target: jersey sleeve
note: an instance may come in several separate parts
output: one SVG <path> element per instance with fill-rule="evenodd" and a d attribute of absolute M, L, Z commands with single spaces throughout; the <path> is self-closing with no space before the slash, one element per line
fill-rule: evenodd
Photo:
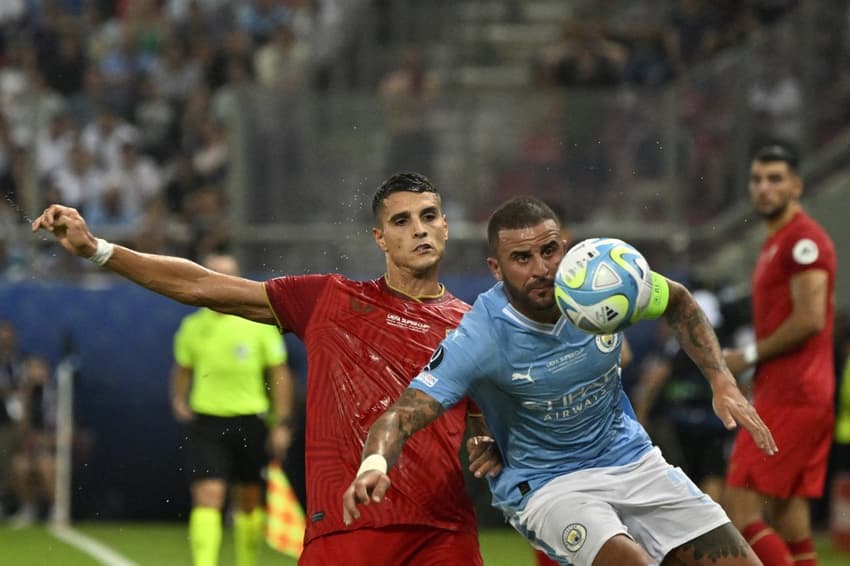
<path fill-rule="evenodd" d="M 438 401 L 446 408 L 452 407 L 464 397 L 476 381 L 487 374 L 489 363 L 495 356 L 496 350 L 489 347 L 491 343 L 488 335 L 476 333 L 477 326 L 468 314 L 458 328 L 445 338 L 433 353 L 430 360 L 418 375 L 411 382 L 410 387 L 423 391 Z"/>
<path fill-rule="evenodd" d="M 806 271 L 820 269 L 828 271 L 832 269 L 829 252 L 830 244 L 825 232 L 809 227 L 798 232 L 793 239 L 789 239 L 784 258 L 788 275 L 792 276 Z"/>
<path fill-rule="evenodd" d="M 291 276 L 285 276 L 267 280 L 264 284 L 269 304 L 274 314 L 281 331 L 291 331 L 299 337 L 303 337 L 309 322 L 314 307 L 330 279 L 330 275 L 319 275 Z"/>
<path fill-rule="evenodd" d="M 194 362 L 192 352 L 190 334 L 191 332 L 188 318 L 184 318 L 181 322 L 179 327 L 173 338 L 173 352 L 176 363 L 180 366 L 185 368 L 194 367 Z"/>

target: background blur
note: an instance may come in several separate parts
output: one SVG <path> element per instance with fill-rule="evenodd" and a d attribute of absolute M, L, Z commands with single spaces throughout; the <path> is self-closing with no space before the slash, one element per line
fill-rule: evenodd
<path fill-rule="evenodd" d="M 49 202 L 60 202 L 81 208 L 96 234 L 144 251 L 198 258 L 211 251 L 232 251 L 253 278 L 317 271 L 368 278 L 383 272 L 384 260 L 370 239 L 371 196 L 383 178 L 399 169 L 425 172 L 442 191 L 452 239 L 443 270 L 448 289 L 469 302 L 491 283 L 485 264 L 484 223 L 495 204 L 513 194 L 535 194 L 561 212 L 575 239 L 595 235 L 620 236 L 640 247 L 656 270 L 716 294 L 731 339 L 748 324 L 748 284 L 761 232 L 747 202 L 747 168 L 751 149 L 772 139 L 790 142 L 802 152 L 807 208 L 825 226 L 838 246 L 838 304 L 845 316 L 850 306 L 850 222 L 850 4 L 844 0 L 608 0 L 162 0 L 4 0 L 0 10 L 0 317 L 13 323 L 20 353 L 38 353 L 53 363 L 72 358 L 77 369 L 73 517 L 85 519 L 185 519 L 188 500 L 178 426 L 171 419 L 167 396 L 172 336 L 187 308 L 126 284 L 67 254 L 26 226 Z M 638 360 L 655 346 L 655 328 L 643 323 L 629 331 Z M 304 359 L 300 343 L 287 337 L 293 368 L 303 381 Z M 296 486 L 304 482 L 297 446 L 287 465 Z M 478 487 L 482 523 L 500 524 Z M 845 345 L 848 331 L 839 323 L 836 337 Z"/>

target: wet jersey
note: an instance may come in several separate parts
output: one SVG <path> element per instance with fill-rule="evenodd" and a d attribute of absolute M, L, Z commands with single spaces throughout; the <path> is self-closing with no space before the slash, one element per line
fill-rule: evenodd
<path fill-rule="evenodd" d="M 383 279 L 356 282 L 339 275 L 307 275 L 275 278 L 265 283 L 269 302 L 282 329 L 295 333 L 305 344 L 308 358 L 306 426 L 307 528 L 305 542 L 322 535 L 346 529 L 342 521 L 342 495 L 359 468 L 364 442 L 371 424 L 397 399 L 429 358 L 435 347 L 458 323 L 470 306 L 446 292 L 439 298 L 420 301 L 394 292 Z M 373 528 L 394 525 L 427 525 L 458 531 L 476 531 L 476 515 L 466 489 L 458 456 L 464 436 L 467 401 L 450 410 L 408 442 L 395 466 L 388 472 L 393 485 L 381 505 L 362 506 L 358 527 Z"/>
<path fill-rule="evenodd" d="M 535 322 L 522 315 L 508 303 L 502 284 L 497 284 L 479 297 L 456 331 L 444 340 L 428 364 L 410 386 L 424 391 L 448 408 L 468 394 L 480 406 L 505 460 L 503 472 L 490 480 L 494 506 L 510 512 L 521 509 L 530 494 L 553 478 L 582 469 L 622 465 L 635 462 L 651 448 L 650 438 L 634 417 L 621 385 L 620 356 L 623 334 L 596 336 L 579 331 L 563 317 L 554 325 Z"/>

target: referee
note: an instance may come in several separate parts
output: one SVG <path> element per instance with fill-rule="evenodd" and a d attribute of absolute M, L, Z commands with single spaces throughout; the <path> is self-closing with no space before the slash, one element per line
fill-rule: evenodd
<path fill-rule="evenodd" d="M 189 540 L 195 566 L 213 566 L 217 564 L 222 534 L 222 514 L 229 484 L 232 488 L 230 500 L 234 506 L 233 525 L 237 566 L 252 566 L 256 564 L 259 545 L 263 539 L 265 524 L 262 471 L 269 458 L 266 450 L 267 440 L 273 456 L 281 459 L 290 445 L 294 391 L 293 380 L 287 365 L 284 341 L 274 326 L 256 323 L 236 316 L 222 314 L 205 308 L 184 317 L 174 339 L 175 362 L 171 379 L 171 403 L 175 418 L 186 425 L 187 471 L 191 486 L 192 508 L 189 523 Z M 240 270 L 234 257 L 227 255 L 210 255 L 203 264 L 210 270 L 236 276 Z"/>

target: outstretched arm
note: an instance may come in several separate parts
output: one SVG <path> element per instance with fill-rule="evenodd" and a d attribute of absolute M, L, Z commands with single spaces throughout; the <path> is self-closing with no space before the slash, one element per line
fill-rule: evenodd
<path fill-rule="evenodd" d="M 739 390 L 734 377 L 727 367 L 722 354 L 717 337 L 707 317 L 689 291 L 682 285 L 668 280 L 670 294 L 668 307 L 665 311 L 664 316 L 676 335 L 681 346 L 701 371 L 712 387 L 714 411 L 728 429 L 734 428 L 739 424 L 749 431 L 758 447 L 770 456 L 778 450 L 769 430 L 752 406 Z"/>
<path fill-rule="evenodd" d="M 359 518 L 358 505 L 382 501 L 391 484 L 387 472 L 397 460 L 407 439 L 419 430 L 427 426 L 444 412 L 443 405 L 426 393 L 417 389 L 407 388 L 390 408 L 374 422 L 371 427 L 364 446 L 362 462 L 356 477 L 343 495 L 343 518 L 346 525 Z"/>
<path fill-rule="evenodd" d="M 32 224 L 33 231 L 44 230 L 50 232 L 67 251 L 79 257 L 91 258 L 97 254 L 108 259 L 102 266 L 150 290 L 188 305 L 209 307 L 220 312 L 237 315 L 260 322 L 275 324 L 275 320 L 267 301 L 262 283 L 213 271 L 183 258 L 141 253 L 115 244 L 111 249 L 111 255 L 103 255 L 110 245 L 96 238 L 89 230 L 84 219 L 76 209 L 60 205 L 50 205 Z"/>

